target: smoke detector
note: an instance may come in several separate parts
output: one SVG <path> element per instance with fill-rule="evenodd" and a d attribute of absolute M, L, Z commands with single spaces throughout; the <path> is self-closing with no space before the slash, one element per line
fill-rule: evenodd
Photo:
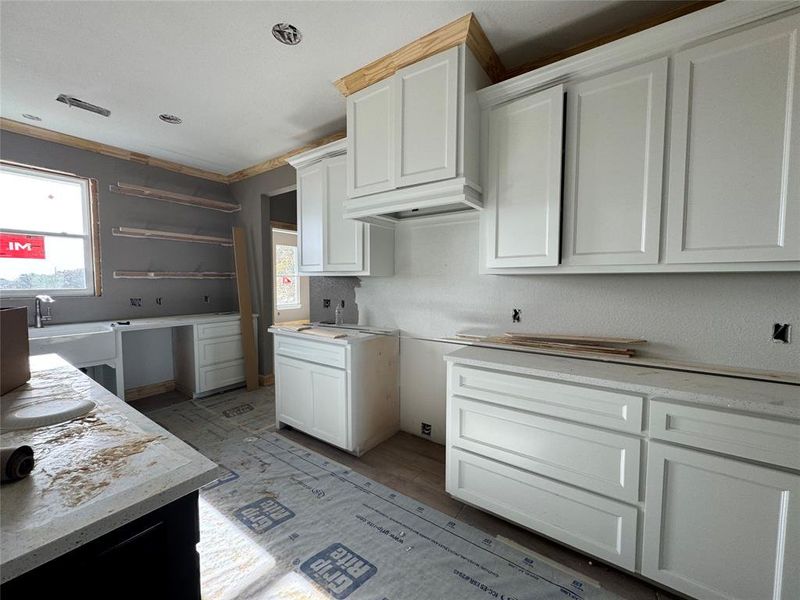
<path fill-rule="evenodd" d="M 298 28 L 288 23 L 278 23 L 272 27 L 272 34 L 278 41 L 286 45 L 296 45 L 300 43 L 302 39 L 302 35 Z"/>
<path fill-rule="evenodd" d="M 158 118 L 163 121 L 170 124 L 182 124 L 182 119 L 176 115 L 165 113 L 161 113 Z"/>
<path fill-rule="evenodd" d="M 105 117 L 110 117 L 111 111 L 107 109 L 65 94 L 61 94 L 55 99 L 59 102 L 66 104 L 71 107 L 75 107 L 95 113 Z"/>

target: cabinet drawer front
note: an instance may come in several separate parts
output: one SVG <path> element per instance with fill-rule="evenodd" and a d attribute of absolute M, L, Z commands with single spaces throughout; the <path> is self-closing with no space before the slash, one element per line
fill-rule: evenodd
<path fill-rule="evenodd" d="M 196 326 L 198 340 L 235 336 L 241 335 L 241 326 L 239 320 L 212 323 L 202 324 Z"/>
<path fill-rule="evenodd" d="M 720 411 L 654 400 L 651 404 L 649 421 L 650 437 L 658 439 L 800 470 L 800 425 L 744 415 L 727 413 Z"/>
<path fill-rule="evenodd" d="M 206 392 L 246 381 L 245 380 L 244 365 L 244 360 L 239 360 L 234 362 L 199 368 L 199 392 Z"/>
<path fill-rule="evenodd" d="M 561 484 L 473 454 L 450 448 L 447 463 L 447 491 L 456 497 L 622 567 L 632 571 L 635 567 L 637 516 L 636 508 Z"/>
<path fill-rule="evenodd" d="M 798 502 L 800 491 L 800 475 L 654 442 L 648 445 L 648 483 L 646 492 L 642 552 L 642 574 L 701 600 L 794 600 L 800 597 L 800 580 L 797 576 L 797 565 L 800 560 L 800 512 Z"/>
<path fill-rule="evenodd" d="M 451 393 L 494 403 L 506 406 L 606 428 L 633 433 L 641 433 L 643 396 L 615 391 L 563 383 L 455 364 L 451 368 Z"/>
<path fill-rule="evenodd" d="M 574 425 L 516 410 L 453 396 L 451 400 L 449 443 L 469 451 L 488 457 L 608 496 L 635 503 L 638 499 L 641 440 L 635 438 L 578 425 Z"/>
<path fill-rule="evenodd" d="M 339 345 L 312 340 L 300 339 L 288 336 L 275 335 L 275 353 L 280 355 L 321 364 L 333 366 L 339 368 L 347 368 L 346 347 Z"/>
<path fill-rule="evenodd" d="M 232 337 L 198 341 L 197 345 L 198 365 L 202 367 L 238 360 L 243 358 L 242 340 L 240 334 Z"/>

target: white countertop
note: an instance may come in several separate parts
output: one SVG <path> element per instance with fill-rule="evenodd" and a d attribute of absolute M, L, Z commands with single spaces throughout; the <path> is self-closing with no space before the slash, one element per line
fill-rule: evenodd
<path fill-rule="evenodd" d="M 111 322 L 111 326 L 116 330 L 121 331 L 126 331 L 152 329 L 200 324 L 212 322 L 217 322 L 236 321 L 240 319 L 239 313 L 233 312 L 228 313 L 211 313 L 148 318 L 121 320 L 121 321 L 130 323 L 123 325 L 116 321 Z M 259 317 L 257 314 L 253 314 L 253 318 Z"/>
<path fill-rule="evenodd" d="M 445 361 L 493 369 L 499 369 L 559 381 L 638 392 L 650 397 L 724 408 L 766 416 L 800 421 L 800 386 L 647 367 L 607 363 L 585 359 L 561 357 L 478 347 L 467 347 L 445 355 Z"/>
<path fill-rule="evenodd" d="M 308 340 L 312 340 L 339 345 L 348 345 L 361 342 L 375 338 L 379 336 L 398 336 L 397 330 L 391 330 L 357 326 L 353 325 L 338 326 L 330 325 L 312 324 L 313 329 L 322 329 L 339 332 L 346 335 L 341 338 L 331 338 L 312 334 L 305 331 L 295 331 L 281 328 L 280 324 L 271 326 L 268 330 L 269 332 L 278 335 L 284 335 Z"/>
<path fill-rule="evenodd" d="M 96 403 L 96 407 L 84 416 L 64 423 L 33 429 L 5 432 L 0 437 L 3 446 L 29 445 L 34 449 L 35 469 L 26 479 L 0 486 L 0 582 L 5 582 L 194 491 L 215 478 L 215 464 L 90 379 L 55 354 L 30 357 L 32 377 L 28 384 L 1 397 L 4 404 L 44 393 L 58 393 L 59 388 L 69 387 L 70 394 L 80 393 Z"/>

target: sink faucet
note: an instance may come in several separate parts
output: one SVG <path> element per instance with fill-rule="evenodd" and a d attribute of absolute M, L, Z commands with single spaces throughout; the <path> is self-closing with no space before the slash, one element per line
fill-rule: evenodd
<path fill-rule="evenodd" d="M 50 304 L 56 301 L 48 295 L 37 295 L 35 299 L 35 328 L 42 328 L 45 321 L 46 322 L 52 320 L 51 310 L 49 306 L 47 309 L 46 314 L 42 315 L 42 302 Z"/>

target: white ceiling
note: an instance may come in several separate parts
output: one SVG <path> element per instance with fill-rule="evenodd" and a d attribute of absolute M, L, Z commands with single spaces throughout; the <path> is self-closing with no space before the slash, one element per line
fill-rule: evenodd
<path fill-rule="evenodd" d="M 675 3 L 613 0 L 527 1 L 393 1 L 131 2 L 25 2 L 4 0 L 0 4 L 0 115 L 23 122 L 22 113 L 38 114 L 43 121 L 31 124 L 204 169 L 227 174 L 275 156 L 314 139 L 344 128 L 345 101 L 332 84 L 334 80 L 473 10 L 506 67 L 512 67 L 669 9 Z M 294 47 L 280 45 L 270 34 L 272 24 L 289 21 L 302 31 L 304 42 Z M 71 108 L 54 100 L 62 92 L 110 109 L 110 119 Z M 180 126 L 164 124 L 156 116 L 165 112 L 176 114 L 185 120 Z"/>

